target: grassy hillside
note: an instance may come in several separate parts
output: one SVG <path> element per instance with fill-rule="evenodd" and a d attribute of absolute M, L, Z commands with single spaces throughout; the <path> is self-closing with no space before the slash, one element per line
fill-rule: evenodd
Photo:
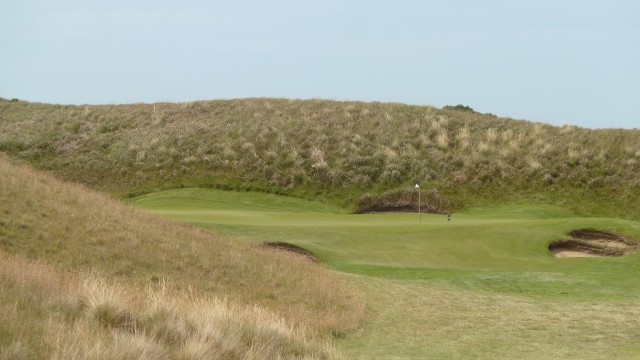
<path fill-rule="evenodd" d="M 22 348 L 37 349 L 39 357 L 50 357 L 59 334 L 74 334 L 74 339 L 88 331 L 87 339 L 103 338 L 105 347 L 94 350 L 102 354 L 104 349 L 117 348 L 122 342 L 143 343 L 149 340 L 162 354 L 167 345 L 171 354 L 189 345 L 228 343 L 231 348 L 260 353 L 260 347 L 290 350 L 284 357 L 309 356 L 326 357 L 327 348 L 319 345 L 317 354 L 313 352 L 314 342 L 305 345 L 305 334 L 324 337 L 352 329 L 358 325 L 363 313 L 363 305 L 357 294 L 325 268 L 293 255 L 256 246 L 146 214 L 81 186 L 64 183 L 47 174 L 22 166 L 17 166 L 0 157 L 0 222 L 1 312 L 6 315 L 16 311 L 26 317 L 23 325 L 13 317 L 1 316 L 0 347 L 9 354 Z M 166 323 L 185 335 L 175 339 L 129 337 L 142 330 L 152 332 L 156 325 L 149 320 L 156 300 L 167 306 Z M 208 307 L 214 312 L 216 308 L 238 315 L 238 326 L 225 320 L 230 332 L 207 333 L 198 319 L 217 316 L 201 309 Z M 99 277 L 94 283 L 105 295 L 115 294 L 115 305 L 93 311 L 89 301 L 92 291 L 79 289 L 90 272 Z M 249 323 L 277 334 L 282 328 L 281 340 L 265 337 L 274 341 L 292 341 L 285 346 L 250 341 L 260 338 L 260 334 L 250 335 Z M 128 328 L 128 333 L 103 331 L 86 321 L 92 320 L 107 321 L 107 327 Z M 42 270 L 31 261 L 46 261 L 51 270 Z M 65 300 L 82 305 L 65 310 Z M 234 348 L 237 339 L 251 342 L 238 348 Z M 167 294 L 160 297 L 158 292 L 162 286 Z M 129 319 L 135 319 L 135 327 L 131 330 Z M 225 298 L 230 302 L 228 307 L 221 303 Z M 60 358 L 69 358 L 64 350 Z M 41 324 L 32 328 L 27 324 Z"/>
<path fill-rule="evenodd" d="M 334 208 L 269 194 L 201 189 L 178 189 L 144 195 L 131 199 L 132 203 L 151 212 L 257 242 L 287 242 L 311 251 L 324 262 L 345 273 L 343 277 L 364 291 L 369 310 L 363 327 L 337 341 L 337 346 L 351 358 L 364 359 L 461 359 L 637 359 L 640 355 L 640 282 L 640 222 L 620 219 L 582 217 L 559 207 L 526 205 L 477 208 L 455 214 L 450 223 L 444 215 L 422 215 L 421 222 L 418 214 L 346 214 Z M 622 257 L 582 258 L 556 258 L 549 253 L 548 244 L 568 238 L 571 232 L 579 229 L 597 229 L 619 234 L 636 241 L 635 253 Z"/>
<path fill-rule="evenodd" d="M 426 190 L 435 189 L 448 205 L 445 210 L 496 202 L 557 204 L 581 214 L 614 215 L 626 218 L 640 219 L 640 130 L 588 130 L 571 126 L 557 127 L 469 112 L 399 104 L 342 102 L 318 100 L 245 99 L 239 100 L 106 106 L 64 106 L 0 100 L 0 151 L 53 172 L 60 177 L 123 196 L 148 192 L 156 189 L 195 186 L 261 190 L 321 199 L 354 210 L 362 195 L 411 186 L 418 179 Z"/>

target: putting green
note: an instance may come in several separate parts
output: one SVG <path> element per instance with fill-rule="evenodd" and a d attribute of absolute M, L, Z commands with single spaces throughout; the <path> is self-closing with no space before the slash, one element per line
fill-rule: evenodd
<path fill-rule="evenodd" d="M 395 278 L 458 281 L 488 289 L 509 291 L 514 282 L 523 281 L 520 291 L 546 294 L 550 282 L 570 283 L 597 282 L 599 287 L 589 287 L 584 295 L 591 297 L 603 292 L 610 296 L 610 290 L 624 290 L 615 296 L 640 296 L 640 287 L 627 287 L 631 281 L 636 284 L 640 274 L 640 262 L 637 254 L 620 258 L 559 259 L 549 253 L 548 246 L 551 242 L 568 237 L 568 233 L 577 229 L 589 228 L 607 230 L 640 239 L 640 223 L 626 220 L 603 218 L 580 218 L 558 208 L 538 206 L 479 209 L 453 215 L 452 221 L 447 221 L 447 216 L 422 214 L 375 214 L 357 215 L 344 213 L 341 209 L 309 201 L 261 193 L 243 193 L 206 189 L 179 189 L 145 195 L 132 199 L 132 204 L 160 215 L 200 226 L 255 242 L 285 242 L 297 245 L 315 254 L 321 261 L 338 270 L 353 273 Z M 574 293 L 584 293 L 582 285 Z"/>
<path fill-rule="evenodd" d="M 424 358 L 424 354 L 445 358 L 475 357 L 486 358 L 603 358 L 608 357 L 633 358 L 640 353 L 640 254 L 611 258 L 555 258 L 547 248 L 551 242 L 568 238 L 571 231 L 581 229 L 597 229 L 640 239 L 640 222 L 610 218 L 582 218 L 555 207 L 527 205 L 473 209 L 455 214 L 450 222 L 443 215 L 411 214 L 347 214 L 342 209 L 309 201 L 259 193 L 243 193 L 206 189 L 178 189 L 140 196 L 131 200 L 134 205 L 165 217 L 191 223 L 253 242 L 287 242 L 309 250 L 328 266 L 345 273 L 344 277 L 362 288 L 367 297 L 371 317 L 360 333 L 339 342 L 339 347 L 353 358 Z M 496 339 L 486 335 L 485 331 L 498 334 L 513 325 L 510 321 L 520 321 L 526 327 L 510 330 Z M 432 329 L 432 335 L 424 338 L 423 329 Z M 451 335 L 466 339 L 452 342 Z M 599 334 L 597 339 L 589 338 L 594 332 Z M 474 327 L 478 332 L 467 334 Z M 603 317 L 594 323 L 593 317 Z"/>

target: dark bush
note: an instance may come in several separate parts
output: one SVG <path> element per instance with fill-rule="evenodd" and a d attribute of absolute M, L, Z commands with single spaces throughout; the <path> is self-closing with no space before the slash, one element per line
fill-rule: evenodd
<path fill-rule="evenodd" d="M 447 110 L 466 111 L 471 112 L 475 112 L 473 108 L 460 104 L 456 105 L 451 105 L 443 106 L 445 107 L 443 109 Z"/>

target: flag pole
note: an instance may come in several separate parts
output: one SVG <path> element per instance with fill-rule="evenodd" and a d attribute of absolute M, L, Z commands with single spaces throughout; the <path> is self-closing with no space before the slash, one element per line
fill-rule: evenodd
<path fill-rule="evenodd" d="M 419 183 L 416 183 L 415 187 L 418 189 L 418 203 L 419 219 L 420 224 L 421 222 L 421 205 L 420 188 Z"/>

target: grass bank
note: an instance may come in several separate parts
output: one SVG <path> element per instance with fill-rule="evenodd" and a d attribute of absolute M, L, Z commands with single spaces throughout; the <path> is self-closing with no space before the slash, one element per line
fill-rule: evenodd
<path fill-rule="evenodd" d="M 75 274 L 97 273 L 102 278 L 126 283 L 126 293 L 144 292 L 146 288 L 164 284 L 170 289 L 170 294 L 193 294 L 196 299 L 228 299 L 231 308 L 249 315 L 255 305 L 265 310 L 265 314 L 273 314 L 291 327 L 321 338 L 348 331 L 358 326 L 363 313 L 363 304 L 358 294 L 326 268 L 298 258 L 294 255 L 267 249 L 153 216 L 92 191 L 81 185 L 68 184 L 29 167 L 15 165 L 0 157 L 0 250 L 8 256 L 20 256 L 30 261 L 43 260 L 59 271 Z M 39 299 L 22 299 L 29 294 L 19 292 L 16 298 L 7 298 L 3 305 L 10 308 L 15 304 L 41 316 L 36 322 L 48 316 L 39 304 Z M 0 337 L 3 346 L 19 346 L 23 332 L 19 330 Z M 147 313 L 137 306 L 138 302 L 152 299 L 131 300 L 137 318 L 143 318 Z M 9 279 L 8 286 L 29 289 L 32 285 Z M 270 319 L 269 315 L 262 320 L 255 318 L 256 324 L 262 324 Z M 45 282 L 36 279 L 35 288 Z M 278 330 L 281 323 L 277 322 L 272 325 Z"/>

